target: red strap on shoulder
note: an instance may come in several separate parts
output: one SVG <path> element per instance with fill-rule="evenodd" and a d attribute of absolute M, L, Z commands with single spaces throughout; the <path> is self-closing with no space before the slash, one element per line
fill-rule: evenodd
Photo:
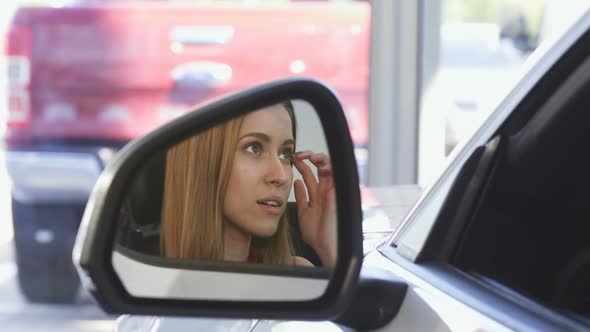
<path fill-rule="evenodd" d="M 259 263 L 263 262 L 261 258 L 254 247 L 250 247 L 250 249 L 248 259 L 249 262 Z"/>

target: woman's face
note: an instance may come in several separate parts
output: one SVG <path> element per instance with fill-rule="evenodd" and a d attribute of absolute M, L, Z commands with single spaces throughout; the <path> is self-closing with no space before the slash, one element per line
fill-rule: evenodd
<path fill-rule="evenodd" d="M 223 207 L 224 218 L 245 233 L 259 237 L 270 237 L 275 233 L 281 216 L 285 210 L 293 179 L 293 173 L 291 163 L 291 158 L 294 151 L 294 143 L 290 116 L 284 107 L 280 105 L 275 105 L 246 115 L 243 121 L 239 132 L 237 146 Z"/>

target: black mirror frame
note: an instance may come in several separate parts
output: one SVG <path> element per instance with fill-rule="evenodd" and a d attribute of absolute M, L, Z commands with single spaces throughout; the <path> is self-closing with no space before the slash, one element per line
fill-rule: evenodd
<path fill-rule="evenodd" d="M 267 83 L 215 100 L 131 142 L 122 149 L 102 173 L 94 188 L 86 207 L 74 249 L 73 257 L 83 284 L 107 313 L 149 315 L 224 318 L 254 318 L 300 320 L 333 320 L 346 309 L 356 288 L 362 259 L 362 217 L 357 169 L 352 141 L 342 107 L 335 93 L 325 85 L 317 80 L 304 78 L 288 78 Z M 134 172 L 153 152 L 170 146 L 188 137 L 240 114 L 286 100 L 307 100 L 316 110 L 324 130 L 333 166 L 333 171 L 337 194 L 338 232 L 338 251 L 339 259 L 325 293 L 319 298 L 308 301 L 270 301 L 264 302 L 149 299 L 133 297 L 127 293 L 111 265 L 112 251 L 114 246 L 118 209 Z"/>

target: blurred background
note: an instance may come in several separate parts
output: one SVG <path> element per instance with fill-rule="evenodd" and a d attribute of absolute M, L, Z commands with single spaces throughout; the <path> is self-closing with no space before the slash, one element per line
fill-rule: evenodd
<path fill-rule="evenodd" d="M 417 37 L 418 60 L 412 81 L 399 74 L 385 79 L 393 85 L 417 85 L 417 100 L 411 111 L 415 116 L 415 143 L 411 148 L 417 162 L 409 164 L 414 175 L 396 184 L 371 173 L 371 157 L 390 149 L 388 142 L 376 144 L 371 123 L 383 113 L 407 111 L 383 108 L 369 91 L 371 75 L 380 69 L 370 53 L 379 51 L 371 34 L 382 33 L 383 26 L 374 24 L 371 10 L 380 1 L 196 0 L 144 0 L 4 1 L 0 16 L 2 53 L 0 57 L 0 256 L 0 325 L 4 331 L 113 331 L 116 317 L 104 315 L 81 289 L 71 262 L 71 249 L 87 198 L 96 178 L 115 153 L 129 141 L 219 95 L 273 79 L 291 76 L 313 76 L 335 87 L 344 106 L 354 144 L 362 184 L 373 186 L 397 184 L 428 185 L 454 148 L 473 133 L 515 83 L 529 55 L 544 42 L 560 35 L 589 7 L 589 1 L 559 0 L 420 0 L 418 33 L 408 32 L 408 38 Z M 389 16 L 394 21 L 405 14 L 399 10 Z M 398 10 L 407 1 L 396 0 Z"/>

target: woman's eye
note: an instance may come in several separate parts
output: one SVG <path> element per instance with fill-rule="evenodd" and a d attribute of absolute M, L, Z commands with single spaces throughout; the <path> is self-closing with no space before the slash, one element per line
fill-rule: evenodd
<path fill-rule="evenodd" d="M 258 143 L 251 143 L 246 146 L 245 151 L 248 152 L 252 153 L 257 154 L 261 152 L 261 145 Z"/>
<path fill-rule="evenodd" d="M 288 150 L 284 150 L 279 153 L 279 158 L 286 160 L 290 160 L 291 159 L 293 155 L 293 151 L 289 149 Z"/>

